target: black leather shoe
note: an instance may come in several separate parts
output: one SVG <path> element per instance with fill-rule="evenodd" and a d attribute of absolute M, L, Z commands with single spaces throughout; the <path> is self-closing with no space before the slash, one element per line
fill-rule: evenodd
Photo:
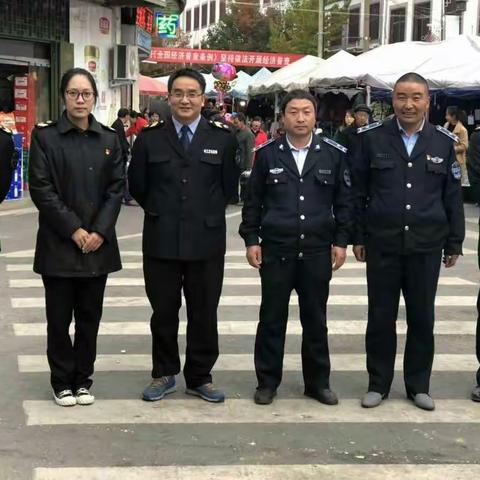
<path fill-rule="evenodd" d="M 328 389 L 321 389 L 323 390 L 315 391 L 305 390 L 305 395 L 309 397 L 313 398 L 324 404 L 329 405 L 338 405 L 338 398 L 336 394 L 332 390 Z"/>
<path fill-rule="evenodd" d="M 277 391 L 270 388 L 257 388 L 257 389 L 254 396 L 254 401 L 256 404 L 263 405 L 267 405 L 272 403 L 274 398 L 276 395 Z"/>

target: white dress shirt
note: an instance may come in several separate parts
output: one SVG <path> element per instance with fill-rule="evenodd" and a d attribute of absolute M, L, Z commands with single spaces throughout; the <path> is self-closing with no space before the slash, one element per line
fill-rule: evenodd
<path fill-rule="evenodd" d="M 287 134 L 286 139 L 289 147 L 291 151 L 298 169 L 300 176 L 302 173 L 303 169 L 306 158 L 313 139 L 313 135 L 311 133 L 308 143 L 303 147 L 298 148 L 292 145 Z"/>

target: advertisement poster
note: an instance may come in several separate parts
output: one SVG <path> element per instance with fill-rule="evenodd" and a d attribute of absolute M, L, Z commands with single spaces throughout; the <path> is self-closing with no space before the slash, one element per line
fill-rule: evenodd
<path fill-rule="evenodd" d="M 86 3 L 79 0 L 70 0 L 70 42 L 74 44 L 74 58 L 75 66 L 87 69 L 95 78 L 99 94 L 94 112 L 95 117 L 101 122 L 110 125 L 116 117 L 118 89 L 109 88 L 109 51 L 115 44 L 115 33 L 111 9 Z"/>

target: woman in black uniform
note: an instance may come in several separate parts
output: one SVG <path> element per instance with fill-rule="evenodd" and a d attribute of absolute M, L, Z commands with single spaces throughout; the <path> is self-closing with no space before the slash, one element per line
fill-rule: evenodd
<path fill-rule="evenodd" d="M 39 211 L 39 225 L 33 271 L 42 275 L 45 290 L 47 325 L 47 353 L 55 402 L 60 406 L 87 405 L 94 403 L 94 396 L 89 392 L 96 354 L 96 342 L 102 311 L 104 292 L 108 273 L 120 270 L 121 264 L 115 230 L 115 226 L 120 209 L 124 183 L 124 175 L 121 150 L 115 130 L 99 123 L 91 113 L 99 94 L 94 79 L 87 70 L 75 68 L 68 71 L 62 77 L 60 91 L 66 108 L 58 121 L 40 124 L 33 130 L 31 142 L 29 176 L 31 197 Z M 72 313 L 75 318 L 75 332 L 73 345 L 69 335 Z"/>

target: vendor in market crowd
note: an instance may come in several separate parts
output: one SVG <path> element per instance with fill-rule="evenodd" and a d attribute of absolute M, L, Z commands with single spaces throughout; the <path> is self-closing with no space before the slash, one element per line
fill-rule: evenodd
<path fill-rule="evenodd" d="M 255 137 L 255 147 L 257 147 L 263 144 L 268 141 L 268 136 L 266 132 L 261 128 L 262 126 L 262 121 L 261 117 L 257 116 L 256 116 L 251 120 L 250 124 L 250 128 Z"/>

